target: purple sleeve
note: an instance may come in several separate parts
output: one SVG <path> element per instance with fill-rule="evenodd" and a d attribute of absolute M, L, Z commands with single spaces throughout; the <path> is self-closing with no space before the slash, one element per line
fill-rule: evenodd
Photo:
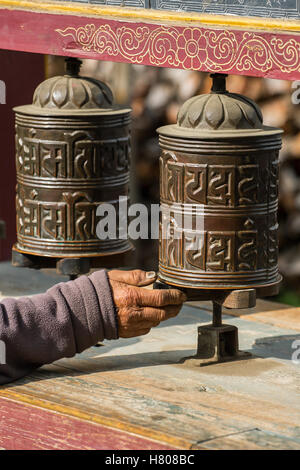
<path fill-rule="evenodd" d="M 63 357 L 71 357 L 89 347 L 104 339 L 118 339 L 116 312 L 106 271 L 102 270 L 96 272 L 89 276 L 82 276 L 73 281 L 59 283 L 42 294 L 16 299 L 5 299 L 0 304 L 0 384 L 7 383 L 25 375 L 34 369 L 44 364 L 50 363 Z"/>

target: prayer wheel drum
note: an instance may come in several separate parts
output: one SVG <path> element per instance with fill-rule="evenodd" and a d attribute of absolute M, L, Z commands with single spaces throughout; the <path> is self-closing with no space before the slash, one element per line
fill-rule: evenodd
<path fill-rule="evenodd" d="M 67 70 L 65 76 L 50 78 L 39 85 L 35 92 L 32 105 L 14 107 L 16 115 L 17 217 L 17 243 L 14 249 L 20 253 L 45 257 L 64 258 L 73 258 L 114 256 L 130 251 L 132 247 L 128 241 L 123 239 L 99 239 L 97 235 L 97 225 L 99 218 L 96 210 L 101 203 L 110 203 L 117 206 L 119 196 L 128 196 L 130 145 L 130 109 L 114 106 L 112 93 L 107 85 L 94 79 L 78 75 L 81 62 L 76 59 L 67 59 Z"/>
<path fill-rule="evenodd" d="M 213 84 L 211 93 L 190 98 L 181 108 L 178 114 L 177 124 L 165 126 L 158 129 L 161 150 L 160 165 L 160 190 L 161 204 L 159 278 L 163 283 L 186 288 L 201 289 L 237 289 L 266 287 L 279 284 L 281 277 L 278 272 L 277 208 L 278 204 L 278 161 L 282 130 L 264 126 L 260 109 L 253 101 L 243 96 L 226 91 L 225 76 L 220 74 L 212 74 Z"/>

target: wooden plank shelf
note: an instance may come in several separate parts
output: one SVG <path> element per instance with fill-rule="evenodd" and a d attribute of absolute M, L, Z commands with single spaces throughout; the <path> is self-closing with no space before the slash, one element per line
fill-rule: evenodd
<path fill-rule="evenodd" d="M 224 323 L 239 326 L 240 348 L 253 354 L 249 359 L 199 368 L 180 364 L 180 359 L 194 353 L 196 346 L 197 326 L 211 321 L 211 307 L 209 302 L 185 305 L 178 317 L 169 320 L 143 337 L 104 342 L 102 346 L 94 347 L 71 359 L 63 359 L 51 365 L 45 366 L 19 381 L 0 388 L 0 448 L 51 448 L 170 449 L 300 449 L 300 404 L 299 399 L 300 365 L 291 361 L 294 341 L 300 339 L 300 309 L 260 300 L 256 308 L 243 311 L 242 316 L 232 316 L 232 309 L 224 314 Z M 0 273 L 6 279 L 5 290 L 9 291 L 9 285 L 22 285 L 22 278 L 27 279 L 25 286 L 28 294 L 40 291 L 62 279 L 49 274 L 15 269 L 4 263 Z M 59 433 L 60 423 L 65 435 Z M 10 289 L 9 296 L 18 293 Z M 32 276 L 31 286 L 28 280 Z"/>

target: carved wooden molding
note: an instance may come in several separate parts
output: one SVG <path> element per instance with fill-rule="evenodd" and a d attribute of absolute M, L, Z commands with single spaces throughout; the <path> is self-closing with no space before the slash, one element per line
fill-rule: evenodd
<path fill-rule="evenodd" d="M 155 19 L 148 15 L 141 22 L 139 18 L 143 9 L 135 11 L 135 18 L 131 10 L 113 9 L 102 7 L 102 15 L 89 13 L 86 17 L 75 12 L 74 7 L 54 15 L 54 6 L 45 13 L 16 8 L 6 9 L 2 7 L 7 3 L 29 4 L 33 2 L 2 2 L 0 10 L 0 48 L 79 57 L 185 69 L 269 77 L 294 80 L 300 78 L 300 30 L 298 21 L 268 20 L 255 19 L 256 23 L 244 18 L 236 19 L 236 23 L 227 16 L 221 24 L 222 18 L 207 14 L 205 19 L 200 22 L 200 15 L 189 24 L 183 15 L 179 24 L 179 18 L 168 20 L 165 13 L 155 12 Z M 118 18 L 117 11 L 124 16 Z M 273 21 L 279 26 L 274 27 Z M 73 4 L 79 9 L 79 4 Z M 109 15 L 112 10 L 115 14 Z"/>

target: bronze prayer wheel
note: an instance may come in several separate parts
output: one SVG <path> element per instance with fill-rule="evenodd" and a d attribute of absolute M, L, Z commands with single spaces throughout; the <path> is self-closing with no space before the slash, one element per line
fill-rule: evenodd
<path fill-rule="evenodd" d="M 96 231 L 98 221 L 97 208 L 101 203 L 111 203 L 117 208 L 119 196 L 128 196 L 130 149 L 130 109 L 114 105 L 112 92 L 107 85 L 95 79 L 79 76 L 80 61 L 76 59 L 67 59 L 66 75 L 48 79 L 39 85 L 35 92 L 32 105 L 20 106 L 14 109 L 16 114 L 17 218 L 17 243 L 15 249 L 22 253 L 40 256 L 62 258 L 94 257 L 117 255 L 131 250 L 131 244 L 126 239 L 98 239 Z"/>
<path fill-rule="evenodd" d="M 209 94 L 196 96 L 189 100 L 181 107 L 176 124 L 158 128 L 161 151 L 160 164 L 160 189 L 161 205 L 159 277 L 164 283 L 187 288 L 206 289 L 238 289 L 276 285 L 279 281 L 278 264 L 277 214 L 278 198 L 278 160 L 282 130 L 264 126 L 261 111 L 255 103 L 246 97 L 226 91 L 225 76 L 214 73 L 212 90 Z"/>

